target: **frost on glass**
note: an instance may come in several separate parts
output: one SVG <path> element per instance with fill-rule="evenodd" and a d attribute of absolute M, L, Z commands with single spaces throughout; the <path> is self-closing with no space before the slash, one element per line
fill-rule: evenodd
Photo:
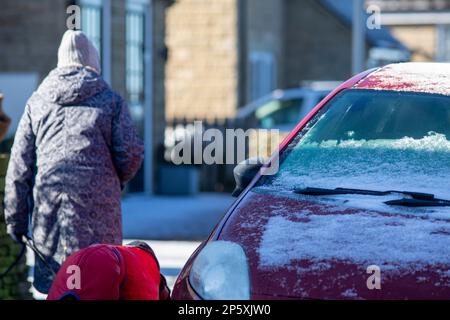
<path fill-rule="evenodd" d="M 292 189 L 292 187 L 311 187 L 334 188 L 338 187 L 380 190 L 394 190 L 432 193 L 439 197 L 447 198 L 450 193 L 450 141 L 442 134 L 432 132 L 419 140 L 407 137 L 396 140 L 359 140 L 325 141 L 318 143 L 300 143 L 281 166 L 280 172 L 271 183 L 272 187 Z"/>
<path fill-rule="evenodd" d="M 447 97 L 431 95 L 367 91 L 363 92 L 344 94 L 336 98 L 329 110 L 318 116 L 316 122 L 290 145 L 282 160 L 278 174 L 263 180 L 253 191 L 301 201 L 312 209 L 294 210 L 290 205 L 278 204 L 270 208 L 272 214 L 263 227 L 259 250 L 259 266 L 263 268 L 274 268 L 292 265 L 296 261 L 313 261 L 309 266 L 296 265 L 298 272 L 316 271 L 333 268 L 332 261 L 351 263 L 358 265 L 379 265 L 383 271 L 404 273 L 408 270 L 424 270 L 428 265 L 442 266 L 439 272 L 443 283 L 450 283 L 450 257 L 447 253 L 450 242 L 450 207 L 425 207 L 413 208 L 386 205 L 385 201 L 408 197 L 397 193 L 379 196 L 347 194 L 340 195 L 311 196 L 295 194 L 293 189 L 306 187 L 327 188 L 351 188 L 384 191 L 391 190 L 420 192 L 434 194 L 436 198 L 450 199 L 450 109 Z"/>

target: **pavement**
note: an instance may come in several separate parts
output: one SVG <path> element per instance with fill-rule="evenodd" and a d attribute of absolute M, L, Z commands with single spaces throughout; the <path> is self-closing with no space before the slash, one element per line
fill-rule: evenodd
<path fill-rule="evenodd" d="M 124 238 L 164 240 L 181 240 L 185 241 L 202 240 L 208 237 L 210 233 L 231 205 L 235 199 L 228 194 L 222 193 L 200 193 L 193 196 L 162 196 L 130 195 L 125 197 L 122 202 L 123 226 Z"/>

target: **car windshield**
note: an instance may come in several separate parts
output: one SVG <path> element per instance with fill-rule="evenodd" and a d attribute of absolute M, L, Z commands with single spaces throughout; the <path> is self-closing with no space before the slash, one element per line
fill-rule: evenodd
<path fill-rule="evenodd" d="M 280 158 L 280 169 L 276 175 L 263 178 L 259 183 L 260 186 L 289 190 L 308 187 L 333 188 L 339 187 L 378 190 L 404 190 L 431 193 L 438 197 L 450 199 L 450 97 L 445 96 L 417 93 L 353 89 L 344 91 L 331 100 L 328 104 L 292 141 Z"/>

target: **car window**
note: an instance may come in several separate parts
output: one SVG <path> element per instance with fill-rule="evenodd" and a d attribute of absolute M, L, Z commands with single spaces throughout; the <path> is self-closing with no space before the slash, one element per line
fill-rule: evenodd
<path fill-rule="evenodd" d="M 279 171 L 275 176 L 264 178 L 260 181 L 259 185 L 288 189 L 295 187 L 313 187 L 334 188 L 339 187 L 381 190 L 391 189 L 433 193 L 450 199 L 450 97 L 430 94 L 355 89 L 345 91 L 332 99 L 328 104 L 294 139 L 280 158 L 281 163 Z"/>
<path fill-rule="evenodd" d="M 296 98 L 298 99 L 280 100 L 273 100 L 266 104 L 256 110 L 255 115 L 259 122 L 262 128 L 270 129 L 271 128 L 283 125 L 295 125 L 299 120 L 301 110 L 303 103 L 303 98 Z"/>

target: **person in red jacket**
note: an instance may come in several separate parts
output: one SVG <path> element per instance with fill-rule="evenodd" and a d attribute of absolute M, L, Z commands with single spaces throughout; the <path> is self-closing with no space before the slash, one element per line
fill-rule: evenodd
<path fill-rule="evenodd" d="M 165 279 L 160 273 L 160 267 L 157 259 L 152 249 L 145 242 L 135 241 L 125 246 L 107 245 L 102 244 L 94 245 L 76 252 L 66 259 L 56 276 L 50 289 L 47 299 L 52 300 L 164 300 L 170 299 L 170 292 Z"/>

